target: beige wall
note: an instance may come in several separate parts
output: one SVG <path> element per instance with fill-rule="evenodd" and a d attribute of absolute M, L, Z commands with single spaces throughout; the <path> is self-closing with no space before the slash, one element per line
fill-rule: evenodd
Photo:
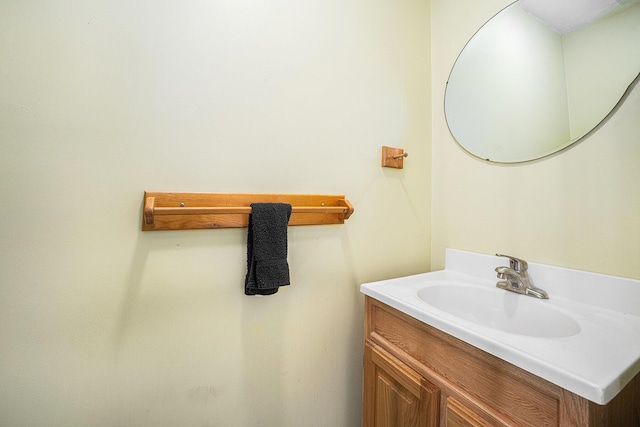
<path fill-rule="evenodd" d="M 596 23 L 566 34 L 563 38 L 565 53 L 566 71 L 569 83 L 568 88 L 572 137 L 576 138 L 588 132 L 593 124 L 600 121 L 618 101 L 633 79 L 637 76 L 640 68 L 640 2 L 634 6 L 625 9 L 620 13 L 605 17 Z M 589 66 L 585 67 L 586 62 Z"/>
<path fill-rule="evenodd" d="M 490 165 L 467 156 L 450 137 L 442 112 L 444 84 L 458 52 L 476 29 L 509 1 L 432 0 L 431 20 L 428 1 L 229 2 L 92 2 L 3 2 L 0 6 L 0 213 L 0 425 L 119 425 L 350 426 L 360 424 L 362 302 L 359 283 L 442 268 L 445 247 L 488 253 L 503 251 L 535 261 L 639 278 L 640 146 L 640 93 L 637 89 L 613 118 L 593 136 L 572 149 L 543 161 L 517 166 Z M 271 298 L 244 297 L 246 229 L 140 233 L 141 194 L 145 189 L 167 191 L 345 193 L 357 210 L 345 226 L 290 227 L 289 245 L 292 285 Z M 403 171 L 379 168 L 380 145 L 400 146 L 410 153 Z"/>
<path fill-rule="evenodd" d="M 430 76 L 429 3 L 419 0 L 242 1 L 175 2 L 90 0 L 81 2 L 0 2 L 0 299 L 0 425 L 15 426 L 121 425 L 126 426 L 352 426 L 360 424 L 363 311 L 359 283 L 427 271 L 430 267 Z M 162 232 L 139 232 L 143 190 L 221 192 L 344 193 L 357 211 L 344 226 L 291 227 L 288 235 L 292 285 L 269 298 L 243 296 L 246 257 L 246 229 Z M 384 170 L 379 166 L 381 145 L 399 146 L 411 153 L 404 170 Z"/>
<path fill-rule="evenodd" d="M 640 133 L 640 91 L 637 87 L 619 111 L 595 134 L 572 148 L 553 157 L 528 164 L 505 166 L 484 163 L 464 153 L 452 138 L 447 128 L 442 109 L 445 84 L 452 65 L 465 43 L 482 24 L 511 1 L 432 0 L 432 103 L 433 107 L 432 238 L 432 269 L 443 268 L 445 247 L 487 253 L 508 253 L 533 261 L 635 278 L 640 278 L 640 147 L 637 140 Z"/>

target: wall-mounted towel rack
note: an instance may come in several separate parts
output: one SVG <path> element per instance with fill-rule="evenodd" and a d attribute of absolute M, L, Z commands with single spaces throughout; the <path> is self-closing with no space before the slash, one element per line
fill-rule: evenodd
<path fill-rule="evenodd" d="M 254 194 L 145 192 L 142 225 L 142 231 L 198 229 L 233 228 L 248 226 L 248 219 L 251 212 L 250 203 L 287 203 L 292 205 L 292 214 L 288 225 L 342 224 L 353 213 L 354 208 L 344 195 L 286 194 Z"/>

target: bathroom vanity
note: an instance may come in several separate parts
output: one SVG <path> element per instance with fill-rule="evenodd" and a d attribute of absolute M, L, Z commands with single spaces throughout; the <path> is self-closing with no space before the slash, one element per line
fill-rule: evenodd
<path fill-rule="evenodd" d="M 436 272 L 362 285 L 361 290 L 366 296 L 363 407 L 363 426 L 640 426 L 640 317 L 639 313 L 640 281 L 534 264 L 530 268 L 532 282 L 549 293 L 549 300 L 541 300 L 496 289 L 495 269 L 504 259 L 448 249 L 445 270 Z M 446 302 L 449 292 L 460 300 L 456 308 Z M 576 297 L 572 289 L 577 280 L 582 292 Z M 536 317 L 538 311 L 552 323 Z M 533 325 L 517 326 L 528 321 L 531 317 Z M 604 282 L 606 294 L 599 293 Z"/>

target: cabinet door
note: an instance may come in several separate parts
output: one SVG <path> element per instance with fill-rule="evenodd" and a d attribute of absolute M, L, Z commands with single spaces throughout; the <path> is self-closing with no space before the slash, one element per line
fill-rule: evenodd
<path fill-rule="evenodd" d="M 363 426 L 368 427 L 436 427 L 438 418 L 439 391 L 414 371 L 381 349 L 375 348 L 367 344 L 365 350 L 364 398 L 363 417 Z"/>

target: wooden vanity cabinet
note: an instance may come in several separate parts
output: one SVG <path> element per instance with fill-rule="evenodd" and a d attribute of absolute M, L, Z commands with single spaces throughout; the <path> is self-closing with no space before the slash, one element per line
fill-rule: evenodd
<path fill-rule="evenodd" d="M 363 427 L 446 426 L 450 427 L 469 426 L 582 426 L 640 427 L 640 374 L 606 406 L 598 405 L 419 321 L 367 296 L 365 300 L 365 331 L 363 409 Z"/>
<path fill-rule="evenodd" d="M 437 419 L 439 400 L 439 390 L 413 370 L 383 350 L 371 346 L 367 343 L 365 347 L 365 384 L 370 385 L 369 393 L 365 393 L 364 426 L 409 426 L 413 427 L 424 426 L 434 427 L 438 425 Z"/>

